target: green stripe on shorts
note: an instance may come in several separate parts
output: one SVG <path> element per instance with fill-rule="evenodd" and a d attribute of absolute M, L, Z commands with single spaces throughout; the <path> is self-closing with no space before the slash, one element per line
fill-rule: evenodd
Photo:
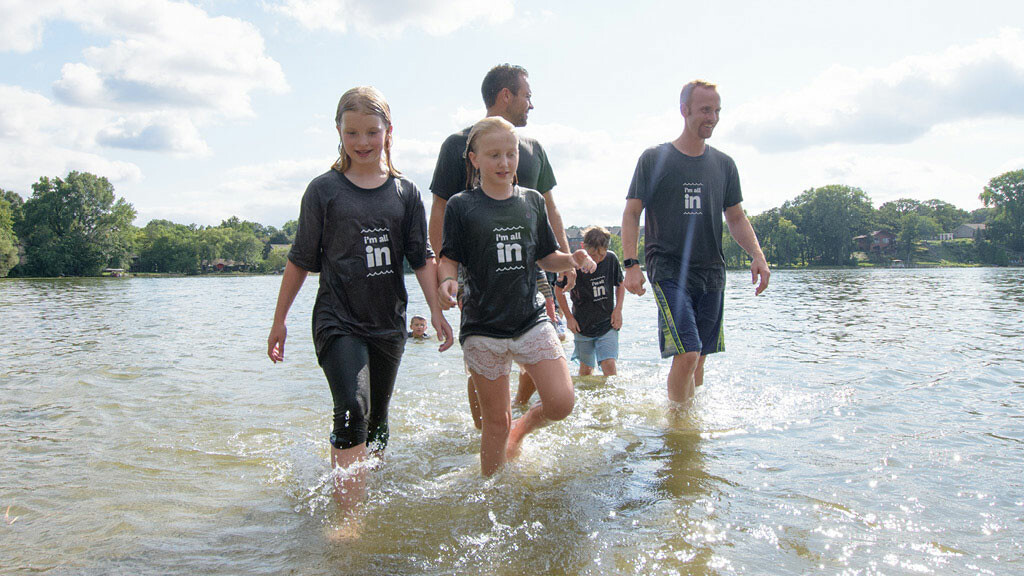
<path fill-rule="evenodd" d="M 671 351 L 673 355 L 685 354 L 686 352 L 677 331 L 675 323 L 670 307 L 664 294 L 660 287 L 657 283 L 652 282 L 652 286 L 658 307 L 660 318 L 662 322 L 661 329 L 666 348 L 662 353 L 663 357 L 667 357 L 666 354 Z"/>

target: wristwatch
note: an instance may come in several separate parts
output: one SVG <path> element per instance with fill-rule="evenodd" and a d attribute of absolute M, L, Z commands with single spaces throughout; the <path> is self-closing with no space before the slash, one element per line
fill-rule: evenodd
<path fill-rule="evenodd" d="M 626 259 L 622 262 L 625 268 L 630 268 L 640 263 L 638 259 L 632 258 L 630 259 Z"/>

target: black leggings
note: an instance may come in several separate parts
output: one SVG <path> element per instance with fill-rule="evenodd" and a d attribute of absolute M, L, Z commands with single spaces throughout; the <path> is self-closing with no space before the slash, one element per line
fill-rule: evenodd
<path fill-rule="evenodd" d="M 320 356 L 320 363 L 329 383 L 334 403 L 332 432 L 329 440 L 334 448 L 345 449 L 367 443 L 371 450 L 383 450 L 388 441 L 388 409 L 406 339 L 400 337 L 393 339 L 374 339 L 348 335 L 334 337 L 325 347 Z"/>

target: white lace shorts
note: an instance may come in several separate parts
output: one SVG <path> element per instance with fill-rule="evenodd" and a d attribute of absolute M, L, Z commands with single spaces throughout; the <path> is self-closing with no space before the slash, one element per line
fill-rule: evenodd
<path fill-rule="evenodd" d="M 520 364 L 530 365 L 545 360 L 564 358 L 564 352 L 555 330 L 550 322 L 544 321 L 518 337 L 512 338 L 497 338 L 482 336 L 468 336 L 462 346 L 464 359 L 467 369 L 490 380 L 495 380 L 510 373 L 513 359 Z"/>

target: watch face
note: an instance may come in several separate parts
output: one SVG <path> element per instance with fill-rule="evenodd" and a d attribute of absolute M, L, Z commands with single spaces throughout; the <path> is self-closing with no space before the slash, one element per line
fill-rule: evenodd
<path fill-rule="evenodd" d="M 629 268 L 640 263 L 638 259 L 625 259 L 624 262 L 624 267 Z"/>

